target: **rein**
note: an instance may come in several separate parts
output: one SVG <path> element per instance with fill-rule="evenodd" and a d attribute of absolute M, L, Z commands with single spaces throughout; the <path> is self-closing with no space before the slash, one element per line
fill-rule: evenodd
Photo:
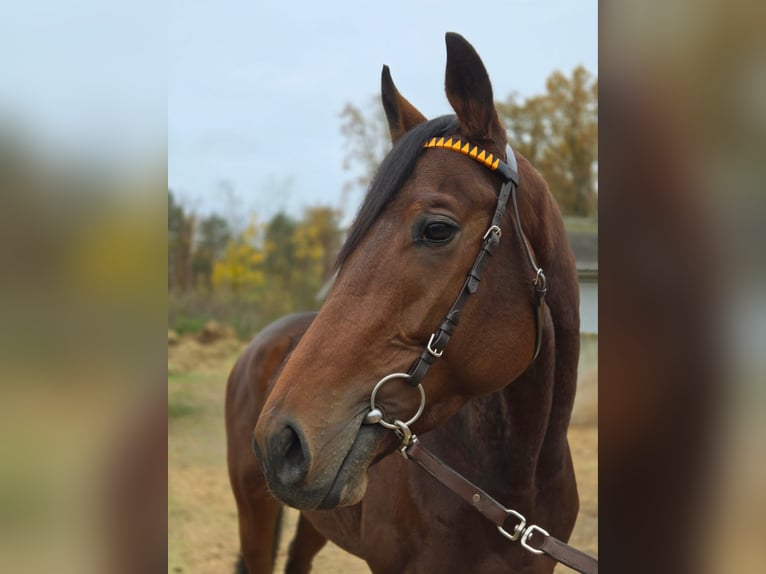
<path fill-rule="evenodd" d="M 406 373 L 394 373 L 386 376 L 377 383 L 370 396 L 370 410 L 362 424 L 379 424 L 395 432 L 402 444 L 398 451 L 405 459 L 412 460 L 438 481 L 470 504 L 497 526 L 499 532 L 511 541 L 519 541 L 524 548 L 535 554 L 544 554 L 584 574 L 597 574 L 598 568 L 597 560 L 555 538 L 537 524 L 527 524 L 527 519 L 517 511 L 507 508 L 440 460 L 423 446 L 409 428 L 421 415 L 425 407 L 425 393 L 421 381 L 435 361 L 442 356 L 469 296 L 477 291 L 485 266 L 496 250 L 502 234 L 501 223 L 510 198 L 513 209 L 513 220 L 534 275 L 536 332 L 534 352 L 530 364 L 537 358 L 541 347 L 544 300 L 547 290 L 546 275 L 538 265 L 522 227 L 516 197 L 519 178 L 515 156 L 510 146 L 506 146 L 506 162 L 479 148 L 459 139 L 442 137 L 429 140 L 423 147 L 450 149 L 473 159 L 499 174 L 504 181 L 499 193 L 492 221 L 482 240 L 482 244 L 460 292 L 438 328 L 431 336 L 424 350 Z M 375 406 L 376 395 L 384 384 L 398 378 L 404 379 L 420 392 L 420 404 L 415 415 L 405 422 L 396 419 L 391 422 L 384 420 L 382 411 Z M 505 525 L 511 516 L 516 522 L 509 532 Z M 532 536 L 536 542 L 536 547 L 530 544 Z"/>
<path fill-rule="evenodd" d="M 411 459 L 433 477 L 472 506 L 497 526 L 499 532 L 511 541 L 519 540 L 522 547 L 534 554 L 545 554 L 555 560 L 583 574 L 598 574 L 598 560 L 555 538 L 537 524 L 527 524 L 526 518 L 517 511 L 507 508 L 440 460 L 432 453 L 420 444 L 416 436 L 410 433 L 406 444 L 404 440 L 407 435 L 401 436 L 403 443 L 400 452 L 406 459 Z M 509 517 L 515 519 L 516 523 L 510 532 L 505 528 Z M 533 536 L 537 547 L 529 543 Z"/>

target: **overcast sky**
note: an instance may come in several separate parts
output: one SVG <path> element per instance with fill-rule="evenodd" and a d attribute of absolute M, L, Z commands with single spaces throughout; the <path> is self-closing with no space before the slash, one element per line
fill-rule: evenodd
<path fill-rule="evenodd" d="M 595 74 L 597 70 L 597 4 L 595 0 L 473 1 L 393 1 L 369 3 L 329 1 L 290 3 L 229 0 L 215 2 L 174 0 L 170 10 L 168 48 L 168 185 L 201 209 L 220 208 L 220 183 L 227 180 L 244 200 L 244 208 L 260 211 L 266 218 L 279 208 L 298 214 L 303 205 L 321 203 L 339 205 L 342 185 L 349 175 L 342 171 L 343 150 L 339 114 L 346 102 L 364 106 L 379 90 L 381 65 L 388 64 L 399 90 L 428 117 L 452 112 L 443 91 L 445 60 L 444 32 L 460 32 L 477 49 L 489 72 L 497 100 L 515 91 L 525 96 L 543 92 L 545 78 L 556 68 L 567 72 L 580 63 Z M 352 216 L 360 197 L 352 197 L 348 208 Z"/>
<path fill-rule="evenodd" d="M 597 67 L 597 2 L 593 0 L 502 0 L 495 1 L 399 0 L 371 3 L 330 0 L 314 2 L 266 2 L 259 0 L 170 0 L 166 14 L 151 0 L 123 2 L 31 0 L 9 5 L 0 26 L 0 129 L 26 135 L 42 151 L 86 161 L 120 164 L 132 174 L 137 161 L 161 159 L 167 134 L 168 183 L 189 205 L 203 211 L 226 209 L 219 188 L 226 181 L 242 199 L 241 211 L 257 210 L 263 220 L 281 208 L 298 215 L 304 205 L 320 203 L 338 206 L 347 174 L 342 171 L 343 148 L 339 115 L 347 101 L 364 108 L 379 91 L 381 66 L 387 63 L 401 92 L 429 117 L 451 112 L 443 91 L 445 59 L 444 32 L 460 32 L 476 47 L 490 74 L 498 100 L 515 91 L 526 97 L 543 91 L 545 79 L 555 68 L 567 72 L 580 63 L 595 74 Z M 350 197 L 346 217 L 352 216 L 360 197 Z"/>

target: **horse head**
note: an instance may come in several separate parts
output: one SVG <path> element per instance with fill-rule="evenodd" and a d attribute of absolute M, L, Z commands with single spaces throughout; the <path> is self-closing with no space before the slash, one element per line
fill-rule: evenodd
<path fill-rule="evenodd" d="M 382 72 L 382 98 L 394 146 L 381 165 L 338 257 L 338 275 L 319 313 L 287 361 L 267 399 L 255 429 L 254 445 L 272 493 L 290 506 L 302 509 L 331 508 L 356 504 L 365 496 L 367 468 L 397 448 L 397 436 L 380 426 L 363 424 L 370 410 L 370 395 L 377 382 L 390 373 L 406 372 L 421 353 L 458 294 L 490 228 L 503 180 L 485 161 L 489 156 L 519 166 L 519 207 L 530 243 L 513 224 L 510 210 L 502 217 L 502 239 L 487 266 L 476 294 L 466 302 L 449 346 L 421 382 L 428 400 L 422 416 L 411 426 L 419 435 L 440 425 L 473 397 L 497 391 L 515 380 L 530 364 L 535 353 L 536 330 L 534 278 L 528 260 L 532 252 L 544 263 L 552 243 L 544 224 L 544 215 L 557 209 L 541 177 L 523 157 L 506 158 L 506 131 L 497 117 L 489 75 L 474 48 L 458 34 L 447 34 L 446 95 L 456 115 L 428 120 L 397 91 L 387 67 Z M 374 401 L 386 420 L 409 418 L 419 407 L 420 394 L 400 380 L 383 386 Z"/>

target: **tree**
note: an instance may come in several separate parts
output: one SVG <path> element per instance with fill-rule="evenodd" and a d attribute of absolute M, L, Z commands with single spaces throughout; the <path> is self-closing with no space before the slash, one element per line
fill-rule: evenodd
<path fill-rule="evenodd" d="M 513 95 L 505 102 L 497 104 L 498 111 L 509 130 L 511 140 L 517 148 L 542 173 L 565 215 L 592 216 L 596 209 L 596 169 L 598 153 L 597 116 L 597 82 L 583 66 L 576 67 L 569 78 L 557 71 L 550 75 L 546 83 L 546 93 L 519 102 L 517 95 Z"/>
<path fill-rule="evenodd" d="M 211 280 L 214 288 L 229 292 L 236 301 L 257 302 L 265 281 L 262 263 L 264 259 L 263 251 L 260 246 L 261 242 L 261 227 L 255 223 L 251 223 L 240 235 L 229 240 L 224 251 L 222 258 L 214 263 Z"/>
<path fill-rule="evenodd" d="M 297 310 L 294 304 L 296 286 L 294 277 L 296 272 L 295 261 L 295 247 L 293 238 L 298 224 L 294 219 L 283 212 L 278 212 L 270 221 L 266 227 L 264 242 L 264 258 L 265 288 L 261 305 L 272 318 Z"/>
<path fill-rule="evenodd" d="M 330 207 L 320 206 L 306 209 L 301 219 L 296 220 L 283 213 L 276 214 L 266 227 L 264 238 L 264 287 L 260 304 L 267 314 L 274 317 L 290 312 L 316 309 L 319 304 L 317 294 L 328 277 L 342 238 L 342 233 L 339 226 L 339 211 Z"/>
<path fill-rule="evenodd" d="M 231 231 L 227 220 L 215 213 L 200 220 L 198 226 L 198 236 L 191 264 L 196 283 L 200 279 L 208 291 L 212 291 L 212 272 L 215 261 L 223 257 L 231 236 Z"/>
<path fill-rule="evenodd" d="M 293 237 L 293 243 L 295 250 L 295 271 L 299 280 L 295 294 L 295 303 L 300 308 L 314 308 L 317 304 L 316 297 L 322 286 L 329 278 L 333 264 L 342 240 L 342 233 L 339 225 L 340 215 L 339 211 L 328 207 L 321 206 L 309 208 L 305 211 L 303 218 L 295 230 Z"/>
<path fill-rule="evenodd" d="M 349 194 L 355 190 L 363 192 L 367 189 L 379 165 L 391 147 L 388 126 L 379 97 L 374 97 L 368 103 L 364 110 L 348 102 L 340 113 L 341 121 L 341 133 L 344 138 L 345 155 L 342 166 L 344 170 L 352 173 L 352 178 L 344 184 L 342 206 L 343 210 Z"/>
<path fill-rule="evenodd" d="M 175 201 L 172 191 L 168 188 L 168 288 L 183 291 L 188 290 L 192 283 L 192 243 L 195 221 L 194 215 L 186 213 L 183 207 Z"/>

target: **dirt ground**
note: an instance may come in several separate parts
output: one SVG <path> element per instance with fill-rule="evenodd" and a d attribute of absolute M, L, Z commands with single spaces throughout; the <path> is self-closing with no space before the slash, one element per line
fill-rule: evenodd
<path fill-rule="evenodd" d="M 237 515 L 228 480 L 226 463 L 223 397 L 228 372 L 245 343 L 228 338 L 204 345 L 187 335 L 169 347 L 168 358 L 169 369 L 168 396 L 169 407 L 168 442 L 168 573 L 227 574 L 232 573 L 238 550 Z M 583 345 L 580 388 L 569 436 L 573 454 L 581 502 L 580 514 L 570 543 L 588 553 L 597 554 L 598 547 L 597 454 L 598 449 L 596 392 L 597 384 L 596 342 L 591 340 Z M 313 571 L 322 574 L 341 574 L 370 573 L 363 561 L 328 543 L 315 559 Z M 286 509 L 279 553 L 275 572 L 283 572 L 287 549 L 296 525 L 297 511 Z M 563 573 L 572 571 L 560 565 L 555 572 Z"/>

